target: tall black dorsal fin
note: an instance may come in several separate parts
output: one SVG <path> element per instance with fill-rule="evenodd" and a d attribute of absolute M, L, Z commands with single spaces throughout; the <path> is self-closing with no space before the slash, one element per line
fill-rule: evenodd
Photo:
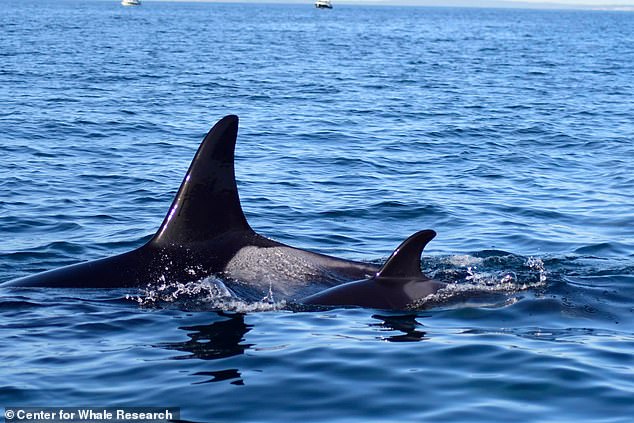
<path fill-rule="evenodd" d="M 426 245 L 436 236 L 436 232 L 432 230 L 422 230 L 408 237 L 392 254 L 381 268 L 376 275 L 377 278 L 384 277 L 395 278 L 418 277 L 423 276 L 421 269 L 421 255 Z"/>
<path fill-rule="evenodd" d="M 167 245 L 182 245 L 188 243 L 208 240 L 222 233 L 241 230 L 252 231 L 242 211 L 236 184 L 234 168 L 234 153 L 237 136 L 239 118 L 234 115 L 229 115 L 217 122 L 203 140 L 193 160 L 166 216 L 160 228 L 150 242 L 154 244 Z"/>

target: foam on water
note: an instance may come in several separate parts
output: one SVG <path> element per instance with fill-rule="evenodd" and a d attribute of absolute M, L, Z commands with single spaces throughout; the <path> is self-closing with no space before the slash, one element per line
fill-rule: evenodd
<path fill-rule="evenodd" d="M 502 307 L 513 303 L 512 294 L 533 289 L 543 288 L 547 281 L 547 273 L 542 259 L 531 257 L 527 258 L 522 266 L 511 269 L 501 267 L 500 262 L 507 264 L 500 257 L 490 256 L 486 259 L 464 255 L 439 258 L 435 260 L 428 260 L 428 264 L 439 266 L 443 269 L 431 272 L 437 277 L 442 276 L 448 285 L 436 293 L 420 299 L 410 306 L 409 310 L 427 310 L 431 308 L 441 308 L 465 306 L 467 301 L 471 307 L 476 303 L 473 299 L 478 298 L 477 304 Z M 181 309 L 190 310 L 217 310 L 238 312 L 307 309 L 294 302 L 287 303 L 287 291 L 284 287 L 286 279 L 274 279 L 280 275 L 273 268 L 268 275 L 266 266 L 261 264 L 257 269 L 260 274 L 264 275 L 261 283 L 255 283 L 255 287 L 244 287 L 260 293 L 262 287 L 268 287 L 264 296 L 253 299 L 253 293 L 243 297 L 227 286 L 227 283 L 239 286 L 243 285 L 230 277 L 235 275 L 213 276 L 186 283 L 166 280 L 163 275 L 156 283 L 149 284 L 136 296 L 126 296 L 144 307 L 165 307 L 176 306 Z M 498 263 L 493 266 L 489 265 L 482 271 L 472 264 L 483 264 L 488 261 Z M 311 285 L 310 279 L 302 279 L 302 286 Z M 451 263 L 453 267 L 447 268 L 446 263 Z M 512 261 L 517 262 L 518 257 L 514 257 Z M 455 279 L 448 280 L 448 276 Z"/>
<path fill-rule="evenodd" d="M 131 299 L 135 301 L 142 307 L 170 307 L 175 306 L 181 309 L 196 311 L 208 310 L 213 311 L 233 311 L 243 313 L 249 312 L 277 310 L 285 307 L 285 301 L 275 302 L 272 291 L 258 301 L 249 301 L 239 297 L 228 288 L 220 278 L 212 276 L 201 280 L 186 283 L 168 282 L 163 278 L 159 284 L 148 284 L 145 288 L 141 289 L 138 295 L 126 295 L 126 299 Z"/>

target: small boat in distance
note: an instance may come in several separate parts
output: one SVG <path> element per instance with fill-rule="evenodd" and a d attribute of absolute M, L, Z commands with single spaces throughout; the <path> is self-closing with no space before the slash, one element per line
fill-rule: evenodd
<path fill-rule="evenodd" d="M 317 8 L 328 9 L 332 9 L 333 7 L 331 3 L 331 0 L 316 0 L 315 3 L 315 7 Z"/>
<path fill-rule="evenodd" d="M 139 6 L 141 5 L 141 1 L 139 0 L 122 0 L 121 3 L 124 6 Z"/>

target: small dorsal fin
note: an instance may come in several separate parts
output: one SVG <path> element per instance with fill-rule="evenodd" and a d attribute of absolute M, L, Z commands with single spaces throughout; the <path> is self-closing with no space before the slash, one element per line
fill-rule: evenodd
<path fill-rule="evenodd" d="M 238 129 L 238 117 L 230 114 L 217 122 L 204 138 L 193 160 L 166 216 L 160 228 L 150 242 L 156 245 L 182 245 L 188 243 L 208 240 L 220 234 L 231 231 L 252 231 L 242 211 L 235 178 L 234 165 L 234 152 Z"/>
<path fill-rule="evenodd" d="M 392 254 L 381 268 L 376 275 L 377 278 L 384 277 L 396 278 L 417 277 L 422 276 L 421 267 L 421 255 L 426 245 L 436 236 L 436 232 L 432 230 L 422 230 L 408 237 Z"/>

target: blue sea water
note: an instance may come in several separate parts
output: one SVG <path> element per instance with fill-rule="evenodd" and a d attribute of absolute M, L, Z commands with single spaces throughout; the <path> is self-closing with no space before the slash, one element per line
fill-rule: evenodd
<path fill-rule="evenodd" d="M 424 254 L 422 269 L 453 287 L 445 297 L 405 313 L 353 308 L 310 313 L 275 303 L 221 302 L 202 286 L 181 286 L 174 280 L 167 291 L 84 290 L 0 288 L 0 406 L 179 406 L 182 420 L 200 422 L 372 422 L 405 421 L 630 422 L 634 409 L 634 14 L 616 12 L 345 6 L 326 11 L 303 5 L 277 5 L 144 2 L 142 7 L 124 8 L 116 1 L 0 1 L 0 282 L 72 263 L 120 253 L 141 245 L 158 227 L 202 137 L 217 119 L 232 112 L 241 116 L 236 169 L 242 203 L 251 225 L 263 235 L 296 246 L 341 257 L 380 263 L 408 234 L 429 227 L 439 232 Z"/>

